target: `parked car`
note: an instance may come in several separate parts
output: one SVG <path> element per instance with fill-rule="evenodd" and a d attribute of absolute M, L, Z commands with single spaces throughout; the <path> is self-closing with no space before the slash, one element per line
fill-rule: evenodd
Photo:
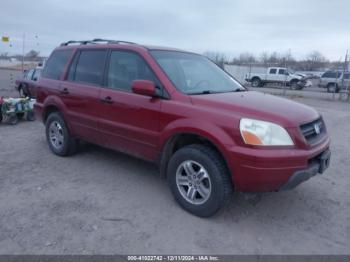
<path fill-rule="evenodd" d="M 320 78 L 318 86 L 321 88 L 326 88 L 328 93 L 339 93 L 340 90 L 345 88 L 350 87 L 350 72 L 334 71 L 326 71 Z"/>
<path fill-rule="evenodd" d="M 198 216 L 206 217 L 214 214 L 228 202 L 233 191 L 250 192 L 265 192 L 291 189 L 313 176 L 326 170 L 330 161 L 330 139 L 322 116 L 312 108 L 287 99 L 247 90 L 233 78 L 208 59 L 200 55 L 175 49 L 139 45 L 127 42 L 102 40 L 72 41 L 64 43 L 53 51 L 37 84 L 37 102 L 35 106 L 36 115 L 45 123 L 47 142 L 52 152 L 59 156 L 67 156 L 76 152 L 79 139 L 124 152 L 157 163 L 162 177 L 166 177 L 174 197 L 184 209 Z"/>
<path fill-rule="evenodd" d="M 15 81 L 15 88 L 19 93 L 21 98 L 22 97 L 35 97 L 35 83 L 39 78 L 41 74 L 42 68 L 37 68 L 35 69 L 31 69 L 27 71 L 24 72 L 23 76 Z"/>
<path fill-rule="evenodd" d="M 269 67 L 266 72 L 267 73 L 250 73 L 246 75 L 246 79 L 244 79 L 248 82 L 251 82 L 253 87 L 261 87 L 268 83 L 277 83 L 282 84 L 286 83 L 286 85 L 295 90 L 299 89 L 303 89 L 305 87 L 306 83 L 304 80 L 303 76 L 296 74 L 292 73 L 291 71 L 286 68 L 278 67 Z"/>

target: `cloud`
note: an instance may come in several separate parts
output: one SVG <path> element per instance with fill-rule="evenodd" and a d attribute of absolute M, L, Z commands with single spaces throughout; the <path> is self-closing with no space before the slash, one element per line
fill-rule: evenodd
<path fill-rule="evenodd" d="M 273 51 L 284 52 L 290 48 L 295 56 L 300 57 L 313 50 L 318 50 L 331 59 L 339 59 L 350 46 L 350 37 L 348 28 L 350 17 L 347 13 L 350 8 L 350 2 L 346 0 L 318 1 L 287 0 L 283 1 L 278 0 L 238 0 L 234 1 L 222 0 L 215 1 L 183 0 L 172 1 L 150 0 L 146 1 L 136 0 L 131 1 L 105 0 L 96 1 L 90 0 L 81 1 L 55 0 L 48 1 L 44 0 L 30 1 L 8 0 L 2 0 L 0 20 L 2 30 L 1 34 L 10 36 L 12 40 L 12 48 L 2 43 L 0 47 L 1 52 L 7 51 L 20 53 L 22 46 L 21 39 L 24 32 L 26 37 L 26 50 L 33 49 L 38 49 L 46 55 L 61 42 L 74 39 L 109 38 L 127 40 L 147 44 L 171 46 L 197 52 L 202 52 L 208 50 L 219 51 L 234 55 L 247 51 L 253 53 L 258 54 L 264 51 Z"/>

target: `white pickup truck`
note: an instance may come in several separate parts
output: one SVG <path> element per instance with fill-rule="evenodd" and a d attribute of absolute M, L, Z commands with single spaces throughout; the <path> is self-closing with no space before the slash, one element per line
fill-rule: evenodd
<path fill-rule="evenodd" d="M 334 93 L 332 92 L 338 93 L 342 89 L 348 89 L 350 86 L 350 72 L 346 71 L 347 72 L 337 71 L 326 71 L 320 78 L 318 86 L 322 88 L 326 88 L 328 93 Z"/>
<path fill-rule="evenodd" d="M 286 85 L 295 90 L 299 89 L 303 89 L 305 87 L 306 83 L 303 76 L 295 74 L 290 71 L 286 68 L 278 67 L 269 67 L 266 73 L 248 73 L 245 80 L 248 82 L 251 82 L 253 87 L 261 87 L 268 83 L 278 83 L 282 84 L 286 83 Z"/>

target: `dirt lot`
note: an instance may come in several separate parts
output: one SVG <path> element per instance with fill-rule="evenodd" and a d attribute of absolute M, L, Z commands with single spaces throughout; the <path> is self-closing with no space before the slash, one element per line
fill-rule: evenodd
<path fill-rule="evenodd" d="M 83 146 L 77 155 L 67 158 L 58 157 L 50 153 L 44 137 L 44 126 L 39 122 L 21 122 L 16 126 L 0 125 L 0 254 L 99 254 L 104 253 L 141 254 L 170 253 L 201 254 L 205 253 L 226 254 L 350 254 L 350 181 L 349 172 L 350 118 L 350 103 L 344 103 L 314 99 L 296 98 L 301 102 L 313 106 L 323 115 L 332 138 L 332 160 L 331 167 L 324 175 L 315 177 L 303 184 L 293 191 L 264 194 L 259 202 L 248 200 L 244 195 L 236 194 L 227 208 L 214 217 L 207 219 L 197 218 L 182 210 L 175 202 L 164 180 L 158 178 L 157 169 L 151 164 L 114 152 L 90 145 Z M 0 96 L 7 91 L 2 88 Z"/>

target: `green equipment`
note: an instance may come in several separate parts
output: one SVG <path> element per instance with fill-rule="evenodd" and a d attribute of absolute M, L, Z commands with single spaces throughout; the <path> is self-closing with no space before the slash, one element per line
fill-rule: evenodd
<path fill-rule="evenodd" d="M 19 119 L 25 117 L 26 120 L 30 121 L 34 121 L 35 119 L 35 115 L 33 111 L 33 109 L 34 105 L 36 101 L 37 100 L 26 97 L 28 98 L 0 98 L 0 121 L 2 121 L 8 124 L 13 125 L 17 124 Z"/>

